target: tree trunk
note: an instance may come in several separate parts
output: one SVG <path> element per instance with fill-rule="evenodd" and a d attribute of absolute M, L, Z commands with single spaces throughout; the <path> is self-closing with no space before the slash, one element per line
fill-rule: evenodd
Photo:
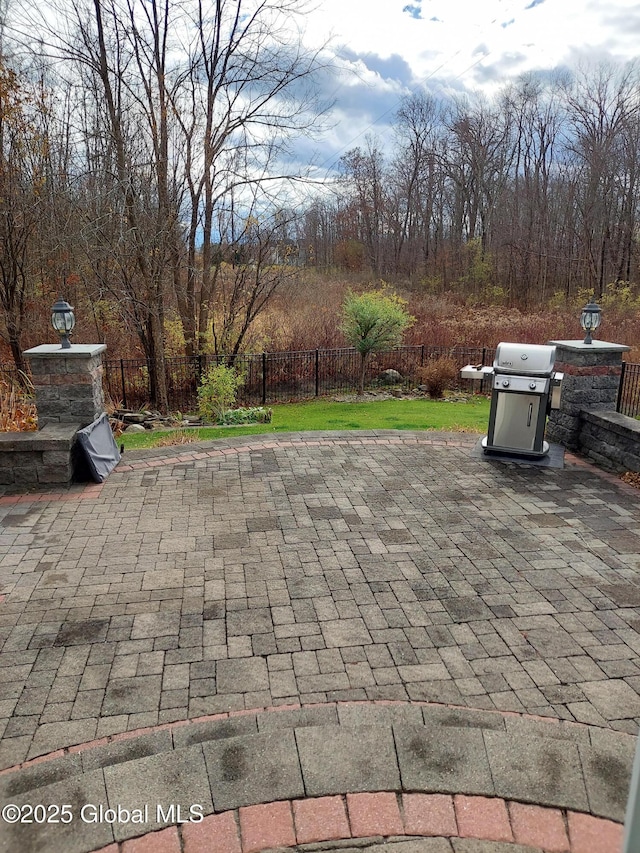
<path fill-rule="evenodd" d="M 361 353 L 361 357 L 360 372 L 358 388 L 358 395 L 361 396 L 364 394 L 364 387 L 366 371 L 367 355 L 366 353 Z"/>
<path fill-rule="evenodd" d="M 22 387 L 27 387 L 29 383 L 27 378 L 26 365 L 22 352 L 22 347 L 20 341 L 20 337 L 9 332 L 9 343 L 14 363 L 18 372 L 18 381 Z"/>
<path fill-rule="evenodd" d="M 158 330 L 159 318 L 153 311 L 149 316 L 147 322 L 147 333 L 145 337 L 145 355 L 147 359 L 149 378 L 150 403 L 162 413 L 167 414 L 169 410 L 166 369 L 163 346 L 158 347 L 158 342 L 161 338 Z"/>

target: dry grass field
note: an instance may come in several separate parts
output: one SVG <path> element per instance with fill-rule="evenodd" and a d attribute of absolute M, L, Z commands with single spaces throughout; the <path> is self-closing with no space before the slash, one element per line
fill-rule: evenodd
<path fill-rule="evenodd" d="M 569 302 L 559 293 L 536 308 L 502 304 L 500 293 L 489 292 L 484 300 L 466 297 L 462 291 L 436 292 L 421 284 L 389 283 L 388 288 L 407 300 L 409 311 L 417 320 L 405 337 L 405 343 L 446 347 L 482 346 L 493 347 L 501 341 L 544 343 L 551 339 L 576 339 L 582 336 L 579 322 L 580 310 L 592 295 L 586 292 Z M 311 269 L 301 269 L 272 300 L 255 322 L 247 340 L 246 352 L 302 350 L 345 346 L 345 342 L 338 329 L 341 304 L 348 289 L 359 291 L 381 288 L 385 283 L 363 273 L 324 273 Z M 105 342 L 111 358 L 140 358 L 143 354 L 137 338 L 119 316 L 115 306 L 104 303 L 90 304 L 79 290 L 74 299 L 77 323 L 72 341 L 79 343 Z M 629 360 L 640 362 L 640 298 L 630 286 L 610 287 L 599 302 L 604 312 L 598 338 L 632 346 Z M 54 340 L 48 304 L 32 302 L 29 307 L 29 321 L 23 343 L 25 348 Z M 169 298 L 165 325 L 168 356 L 184 356 L 180 322 Z M 11 362 L 10 352 L 0 339 L 0 362 Z"/>
<path fill-rule="evenodd" d="M 581 309 L 590 297 L 588 293 L 568 304 L 560 295 L 533 311 L 486 300 L 482 302 L 466 301 L 463 295 L 455 293 L 434 294 L 415 286 L 388 285 L 391 289 L 407 300 L 410 313 L 416 318 L 416 322 L 406 335 L 405 343 L 449 347 L 479 346 L 494 347 L 501 341 L 518 341 L 541 344 L 553 339 L 576 339 L 583 336 L 579 321 Z M 330 348 L 344 345 L 344 341 L 337 328 L 337 320 L 344 295 L 348 289 L 363 290 L 380 287 L 381 283 L 366 277 L 356 278 L 321 276 L 317 273 L 305 271 L 297 282 L 276 298 L 265 315 L 258 322 L 254 338 L 255 351 L 299 350 L 320 347 Z M 626 344 L 633 348 L 630 360 L 640 360 L 640 297 L 636 297 L 626 288 L 611 289 L 600 302 L 603 312 L 602 326 L 598 334 L 600 339 Z"/>

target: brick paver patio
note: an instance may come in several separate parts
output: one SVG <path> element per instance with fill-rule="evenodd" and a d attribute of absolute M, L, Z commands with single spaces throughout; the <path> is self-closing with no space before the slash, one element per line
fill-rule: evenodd
<path fill-rule="evenodd" d="M 169 792 L 162 772 L 170 754 L 180 802 L 198 802 L 226 840 L 217 849 L 231 853 L 305 844 L 324 821 L 336 838 L 393 837 L 398 845 L 421 844 L 420 853 L 467 850 L 463 836 L 516 849 L 580 850 L 586 844 L 617 844 L 640 713 L 640 493 L 570 456 L 563 470 L 471 458 L 475 438 L 461 434 L 370 432 L 246 437 L 201 445 L 128 454 L 103 486 L 74 487 L 64 493 L 0 497 L 0 758 L 2 802 L 36 802 L 36 794 L 75 796 L 75 804 L 128 802 L 143 789 L 153 801 Z M 161 837 L 133 840 L 152 824 L 119 830 L 110 823 L 80 827 L 70 840 L 51 827 L 9 827 L 10 837 L 25 850 L 86 851 L 118 843 L 123 853 L 146 849 L 196 851 L 207 825 L 174 823 Z M 270 806 L 285 835 L 260 837 L 259 810 Z M 434 835 L 416 826 L 456 826 L 452 839 L 404 841 L 402 835 Z M 531 809 L 545 809 L 544 832 Z"/>

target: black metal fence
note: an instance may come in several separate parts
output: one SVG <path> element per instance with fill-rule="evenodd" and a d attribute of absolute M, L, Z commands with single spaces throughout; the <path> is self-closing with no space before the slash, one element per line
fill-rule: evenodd
<path fill-rule="evenodd" d="M 352 393 L 357 389 L 360 371 L 360 356 L 353 348 L 344 348 L 237 355 L 232 361 L 245 378 L 237 396 L 240 405 L 255 405 L 300 400 L 334 393 Z M 369 389 L 382 385 L 380 375 L 389 368 L 399 372 L 404 387 L 411 388 L 420 383 L 420 368 L 431 360 L 443 357 L 451 357 L 460 368 L 466 364 L 493 364 L 495 348 L 479 347 L 440 347 L 419 345 L 401 347 L 376 354 L 368 361 L 364 383 Z M 221 362 L 230 363 L 230 357 L 206 355 L 193 358 L 171 358 L 166 360 L 169 407 L 174 411 L 188 412 L 197 408 L 197 389 L 203 375 L 210 366 Z M 150 398 L 148 368 L 144 360 L 119 360 L 105 361 L 105 386 L 112 400 L 127 408 L 136 409 L 148 405 Z M 632 417 L 640 416 L 640 364 L 623 362 L 616 411 Z M 491 377 L 482 381 L 457 379 L 459 389 L 490 392 Z"/>
<path fill-rule="evenodd" d="M 197 388 L 209 367 L 221 362 L 234 365 L 245 378 L 237 397 L 240 405 L 257 405 L 306 399 L 331 393 L 350 393 L 357 389 L 360 372 L 360 356 L 354 348 L 342 348 L 238 355 L 234 357 L 206 355 L 190 358 L 167 358 L 166 367 L 169 408 L 173 411 L 189 412 L 197 409 Z M 367 364 L 365 382 L 368 389 L 382 384 L 379 377 L 387 368 L 398 371 L 406 388 L 419 384 L 419 368 L 430 360 L 445 356 L 453 358 L 459 366 L 492 362 L 495 350 L 481 347 L 434 347 L 419 345 L 401 347 L 373 355 Z M 113 402 L 131 410 L 149 405 L 150 397 L 148 365 L 145 360 L 110 359 L 105 361 L 105 387 Z M 469 390 L 488 390 L 479 383 L 459 379 L 459 387 Z"/>
<path fill-rule="evenodd" d="M 167 358 L 166 365 L 169 406 L 172 411 L 188 412 L 197 409 L 197 389 L 206 370 L 216 363 L 234 363 L 245 378 L 238 395 L 240 405 L 253 405 L 300 400 L 333 393 L 349 393 L 357 390 L 361 359 L 353 348 L 342 348 L 238 355 L 233 360 L 228 356 L 200 356 L 193 358 Z M 420 382 L 419 369 L 431 360 L 446 356 L 452 358 L 460 368 L 466 364 L 492 364 L 496 349 L 484 347 L 440 347 L 419 345 L 401 347 L 378 354 L 368 362 L 365 381 L 368 388 L 379 386 L 382 372 L 391 368 L 400 372 L 405 388 L 415 387 Z M 150 404 L 149 370 L 145 359 L 110 359 L 105 361 L 105 388 L 113 402 L 131 409 L 138 409 Z M 632 417 L 640 416 L 640 364 L 623 362 L 616 411 Z M 488 392 L 492 386 L 490 377 L 482 382 L 458 379 L 457 385 L 460 389 Z M 0 363 L 0 380 L 16 381 L 19 376 L 15 366 L 9 363 Z"/>
<path fill-rule="evenodd" d="M 634 363 L 623 362 L 618 394 L 617 405 L 616 410 L 620 413 L 632 417 L 637 417 L 640 413 L 640 364 Z"/>

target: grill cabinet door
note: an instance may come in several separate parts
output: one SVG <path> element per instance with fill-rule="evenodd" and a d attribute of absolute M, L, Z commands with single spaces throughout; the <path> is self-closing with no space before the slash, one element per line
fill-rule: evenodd
<path fill-rule="evenodd" d="M 536 442 L 536 434 L 542 396 L 536 395 L 502 392 L 498 392 L 493 436 L 491 443 L 497 447 L 536 451 L 541 448 L 541 441 Z"/>

